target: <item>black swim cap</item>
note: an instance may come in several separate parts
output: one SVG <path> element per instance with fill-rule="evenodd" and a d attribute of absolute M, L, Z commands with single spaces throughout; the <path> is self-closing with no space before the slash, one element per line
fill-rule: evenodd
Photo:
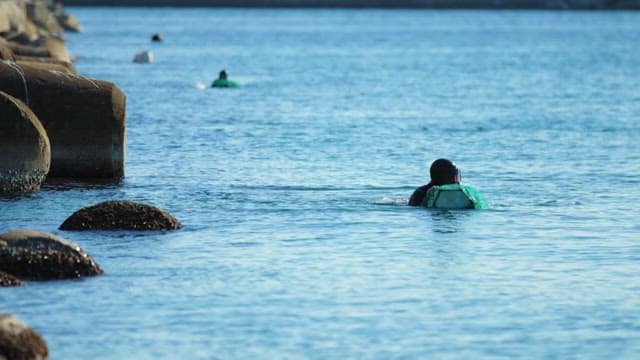
<path fill-rule="evenodd" d="M 442 158 L 434 161 L 431 165 L 430 169 L 431 183 L 434 185 L 441 185 L 450 183 L 454 182 L 455 178 L 459 173 L 459 170 L 455 164 L 455 163 L 447 159 Z"/>

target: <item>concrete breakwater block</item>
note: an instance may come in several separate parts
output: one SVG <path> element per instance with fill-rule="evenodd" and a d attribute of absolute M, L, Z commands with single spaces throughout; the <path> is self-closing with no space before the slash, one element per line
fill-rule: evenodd
<path fill-rule="evenodd" d="M 0 90 L 0 114 L 2 114 L 2 121 L 0 121 L 0 193 L 18 193 L 38 190 L 49 171 L 51 159 L 50 143 L 46 132 L 36 115 L 21 101 L 5 93 Z"/>
<path fill-rule="evenodd" d="M 75 16 L 64 13 L 55 14 L 55 15 L 60 25 L 65 31 L 78 32 L 82 32 L 82 28 L 78 20 Z"/>
<path fill-rule="evenodd" d="M 0 271 L 0 287 L 6 287 L 19 286 L 23 284 L 21 280 L 10 274 Z"/>
<path fill-rule="evenodd" d="M 37 116 L 47 132 L 51 145 L 51 168 L 48 177 L 95 178 L 119 179 L 124 177 L 124 170 L 126 139 L 126 99 L 124 93 L 113 83 L 91 79 L 59 71 L 53 71 L 2 60 L 0 64 L 0 89 L 24 102 Z"/>
<path fill-rule="evenodd" d="M 31 44 L 38 48 L 46 49 L 49 53 L 49 57 L 58 60 L 66 62 L 72 62 L 72 58 L 67 49 L 64 40 L 59 38 L 51 37 L 42 37 L 36 41 Z M 15 55 L 23 55 L 17 53 Z"/>
<path fill-rule="evenodd" d="M 18 44 L 14 42 L 6 42 L 6 46 L 10 48 L 13 52 L 16 55 L 32 57 L 53 58 L 52 54 L 47 48 L 40 46 L 33 46 Z"/>
<path fill-rule="evenodd" d="M 67 72 L 71 74 L 77 74 L 77 71 L 72 63 L 51 58 L 45 57 L 16 56 L 9 47 L 0 43 L 0 60 L 4 60 L 16 62 L 19 65 L 24 65 L 37 67 L 42 69 Z"/>
<path fill-rule="evenodd" d="M 35 331 L 16 317 L 12 315 L 4 313 L 0 313 L 0 359 L 13 360 L 41 360 L 48 359 L 49 351 L 45 340 Z"/>
<path fill-rule="evenodd" d="M 174 217 L 168 213 L 154 206 L 127 201 L 107 201 L 95 205 L 83 208 L 77 211 L 64 221 L 60 228 L 62 230 L 171 230 L 178 229 L 182 227 L 181 223 Z"/>
<path fill-rule="evenodd" d="M 23 7 L 12 1 L 0 1 L 0 31 L 3 33 L 17 33 L 26 31 L 27 21 L 28 23 L 27 15 Z"/>
<path fill-rule="evenodd" d="M 102 274 L 103 271 L 93 258 L 86 253 L 79 246 L 60 237 L 49 233 L 27 230 L 18 230 L 0 234 L 0 270 L 23 280 L 47 280 L 77 278 Z"/>
<path fill-rule="evenodd" d="M 20 66 L 24 66 L 22 65 L 38 68 L 45 70 L 68 73 L 68 74 L 77 75 L 77 71 L 74 65 L 71 63 L 54 59 L 46 58 L 37 58 L 18 56 L 14 56 L 14 61 Z"/>
<path fill-rule="evenodd" d="M 27 45 L 9 41 L 1 41 L 0 46 L 8 47 L 17 56 L 21 56 L 39 58 L 52 59 L 65 62 L 71 62 L 72 60 L 65 46 L 64 41 L 53 38 L 43 38 L 43 39 L 30 43 Z"/>
<path fill-rule="evenodd" d="M 8 47 L 4 45 L 0 44 L 0 60 L 15 61 L 15 57 L 12 50 Z"/>

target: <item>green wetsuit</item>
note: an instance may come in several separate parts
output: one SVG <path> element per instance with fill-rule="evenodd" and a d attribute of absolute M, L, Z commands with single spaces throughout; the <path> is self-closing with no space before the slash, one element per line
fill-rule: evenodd
<path fill-rule="evenodd" d="M 238 85 L 237 83 L 230 80 L 218 78 L 212 83 L 211 87 L 238 87 Z"/>
<path fill-rule="evenodd" d="M 477 189 L 472 186 L 468 185 L 454 183 L 452 184 L 448 184 L 436 186 L 430 188 L 421 203 L 421 206 L 433 208 L 456 209 L 488 209 L 489 207 L 483 196 Z"/>

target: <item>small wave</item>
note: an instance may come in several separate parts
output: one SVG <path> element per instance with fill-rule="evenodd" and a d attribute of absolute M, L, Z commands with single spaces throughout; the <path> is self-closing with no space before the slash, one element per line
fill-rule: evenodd
<path fill-rule="evenodd" d="M 403 198 L 395 198 L 387 196 L 385 196 L 380 199 L 375 200 L 373 203 L 376 205 L 405 205 L 407 204 L 407 200 Z"/>
<path fill-rule="evenodd" d="M 206 84 L 205 84 L 201 82 L 196 82 L 194 85 L 195 88 L 199 90 L 205 90 L 207 88 Z"/>
<path fill-rule="evenodd" d="M 539 206 L 546 206 L 553 207 L 558 205 L 559 203 L 559 201 L 555 200 L 546 200 L 548 201 L 544 201 L 537 204 Z"/>

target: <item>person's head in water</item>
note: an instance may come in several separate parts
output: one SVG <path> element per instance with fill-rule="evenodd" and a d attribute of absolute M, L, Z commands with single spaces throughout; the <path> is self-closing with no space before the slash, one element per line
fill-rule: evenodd
<path fill-rule="evenodd" d="M 441 185 L 455 183 L 460 183 L 460 172 L 456 165 L 451 161 L 447 159 L 442 158 L 434 161 L 431 165 L 430 169 L 431 185 Z"/>
<path fill-rule="evenodd" d="M 228 76 L 227 75 L 226 70 L 221 70 L 223 71 L 220 71 L 219 75 L 219 79 L 222 79 L 226 80 Z"/>

